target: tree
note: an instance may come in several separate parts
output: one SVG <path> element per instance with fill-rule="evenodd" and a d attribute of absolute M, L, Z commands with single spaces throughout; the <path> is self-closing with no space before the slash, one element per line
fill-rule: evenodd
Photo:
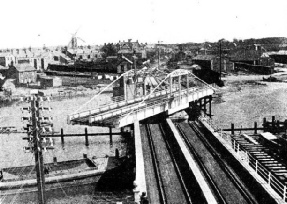
<path fill-rule="evenodd" d="M 103 52 L 104 52 L 104 57 L 113 56 L 115 56 L 117 54 L 116 49 L 114 45 L 110 43 L 106 44 L 99 50 Z"/>

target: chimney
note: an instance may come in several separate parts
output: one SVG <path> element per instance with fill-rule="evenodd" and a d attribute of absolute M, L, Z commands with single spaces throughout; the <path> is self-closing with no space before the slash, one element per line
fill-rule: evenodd
<path fill-rule="evenodd" d="M 128 39 L 128 42 L 131 43 L 131 40 L 133 39 Z"/>

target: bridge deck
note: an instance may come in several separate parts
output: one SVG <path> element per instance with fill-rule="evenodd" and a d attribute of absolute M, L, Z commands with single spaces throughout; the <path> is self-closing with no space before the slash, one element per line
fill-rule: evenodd
<path fill-rule="evenodd" d="M 72 123 L 75 124 L 94 125 L 113 125 L 115 121 L 130 110 L 137 106 L 142 101 L 138 102 L 137 100 L 133 100 L 132 102 L 123 103 L 119 102 L 115 105 L 115 107 L 108 110 L 104 110 L 97 113 L 86 116 L 73 119 L 72 118 Z M 145 106 L 149 106 L 155 103 L 156 102 L 164 102 L 170 100 L 170 94 L 166 94 L 168 95 L 162 95 L 154 97 L 147 99 L 143 105 L 144 106 L 139 108 L 144 108 Z M 118 116 L 114 116 L 109 118 L 107 118 L 101 121 L 96 121 L 92 123 L 89 122 L 89 118 L 93 116 L 97 116 L 105 114 L 106 115 L 113 112 L 123 112 L 122 109 L 124 109 L 128 110 Z M 173 94 L 175 93 L 174 91 Z"/>
<path fill-rule="evenodd" d="M 181 92 L 174 90 L 171 94 L 168 90 L 164 90 L 154 93 L 151 97 L 147 98 L 143 97 L 136 98 L 128 101 L 121 101 L 116 103 L 112 103 L 100 108 L 95 109 L 86 111 L 72 115 L 68 116 L 68 123 L 77 124 L 91 125 L 96 126 L 119 126 L 121 127 L 129 124 L 133 122 L 133 118 L 135 115 L 139 116 L 139 120 L 155 115 L 168 110 L 168 114 L 187 108 L 190 101 L 194 101 L 213 94 L 213 90 L 209 88 L 192 87 L 188 89 L 182 89 Z M 129 118 L 125 118 L 125 116 L 129 116 Z"/>

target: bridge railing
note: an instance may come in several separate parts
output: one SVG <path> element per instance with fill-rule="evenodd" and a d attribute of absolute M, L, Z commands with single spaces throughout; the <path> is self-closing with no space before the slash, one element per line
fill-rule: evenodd
<path fill-rule="evenodd" d="M 260 176 L 285 202 L 286 198 L 286 184 L 278 179 L 276 175 L 275 175 L 270 171 L 262 164 L 255 158 L 243 147 L 236 140 L 231 137 L 232 145 L 232 147 L 237 154 L 254 170 L 256 174 Z"/>
<path fill-rule="evenodd" d="M 79 113 L 73 114 L 68 116 L 68 123 L 70 123 L 70 121 L 74 119 L 86 117 L 100 113 L 106 111 L 114 109 L 120 107 L 127 106 L 127 105 L 136 103 L 141 101 L 146 97 L 144 96 L 138 97 L 134 99 L 126 100 L 125 101 L 124 96 L 120 96 L 116 97 L 113 97 L 111 102 L 107 105 L 105 104 L 97 108 L 86 110 Z M 166 95 L 171 91 L 169 90 L 157 90 L 149 96 L 151 97 L 149 98 L 153 98 L 161 96 Z M 173 93 L 176 92 L 177 92 L 178 88 L 173 88 Z M 193 90 L 196 88 L 192 87 L 188 90 Z M 182 91 L 183 91 L 187 89 L 183 89 Z"/>
<path fill-rule="evenodd" d="M 218 132 L 221 139 L 222 139 L 226 142 L 227 141 L 226 145 L 231 147 L 243 163 L 247 165 L 252 168 L 256 175 L 263 179 L 266 184 L 273 189 L 284 202 L 286 202 L 287 191 L 285 183 L 279 180 L 277 176 L 266 168 L 262 163 L 253 156 L 238 142 L 230 135 L 229 135 L 224 132 L 219 128 L 214 128 L 214 126 L 212 120 L 204 117 L 200 117 L 200 120 L 205 122 L 211 127 L 210 131 L 214 132 L 212 133 Z"/>
<path fill-rule="evenodd" d="M 132 107 L 132 110 L 128 111 L 126 110 L 122 112 L 121 113 L 123 118 L 127 117 L 131 114 L 133 116 L 125 119 L 124 118 L 125 123 L 129 124 L 134 120 L 139 120 L 138 115 L 139 112 L 144 111 L 147 109 L 151 110 L 155 110 L 156 108 L 160 108 L 161 112 L 166 110 L 170 107 L 168 107 L 169 103 L 169 100 L 176 100 L 185 95 L 187 99 L 187 97 L 191 96 L 196 100 L 204 96 L 212 94 L 211 93 L 211 89 L 207 87 L 207 88 L 198 89 L 192 88 L 188 90 L 192 90 L 192 94 L 186 90 L 182 91 L 182 93 L 184 93 L 179 95 L 178 91 L 171 94 L 172 95 L 168 94 L 166 98 L 150 102 L 148 101 L 145 103 L 138 104 L 137 107 Z M 101 118 L 100 117 L 92 121 L 100 120 Z M 124 112 L 129 112 L 125 115 Z M 182 103 L 186 103 L 189 101 L 186 101 Z M 147 113 L 145 112 L 144 116 Z"/>

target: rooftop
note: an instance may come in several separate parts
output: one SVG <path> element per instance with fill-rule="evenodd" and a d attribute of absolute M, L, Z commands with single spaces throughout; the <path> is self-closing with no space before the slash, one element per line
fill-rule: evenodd
<path fill-rule="evenodd" d="M 36 71 L 36 69 L 32 66 L 29 64 L 18 64 L 14 66 L 17 70 L 17 71 L 22 72 L 32 71 Z"/>

